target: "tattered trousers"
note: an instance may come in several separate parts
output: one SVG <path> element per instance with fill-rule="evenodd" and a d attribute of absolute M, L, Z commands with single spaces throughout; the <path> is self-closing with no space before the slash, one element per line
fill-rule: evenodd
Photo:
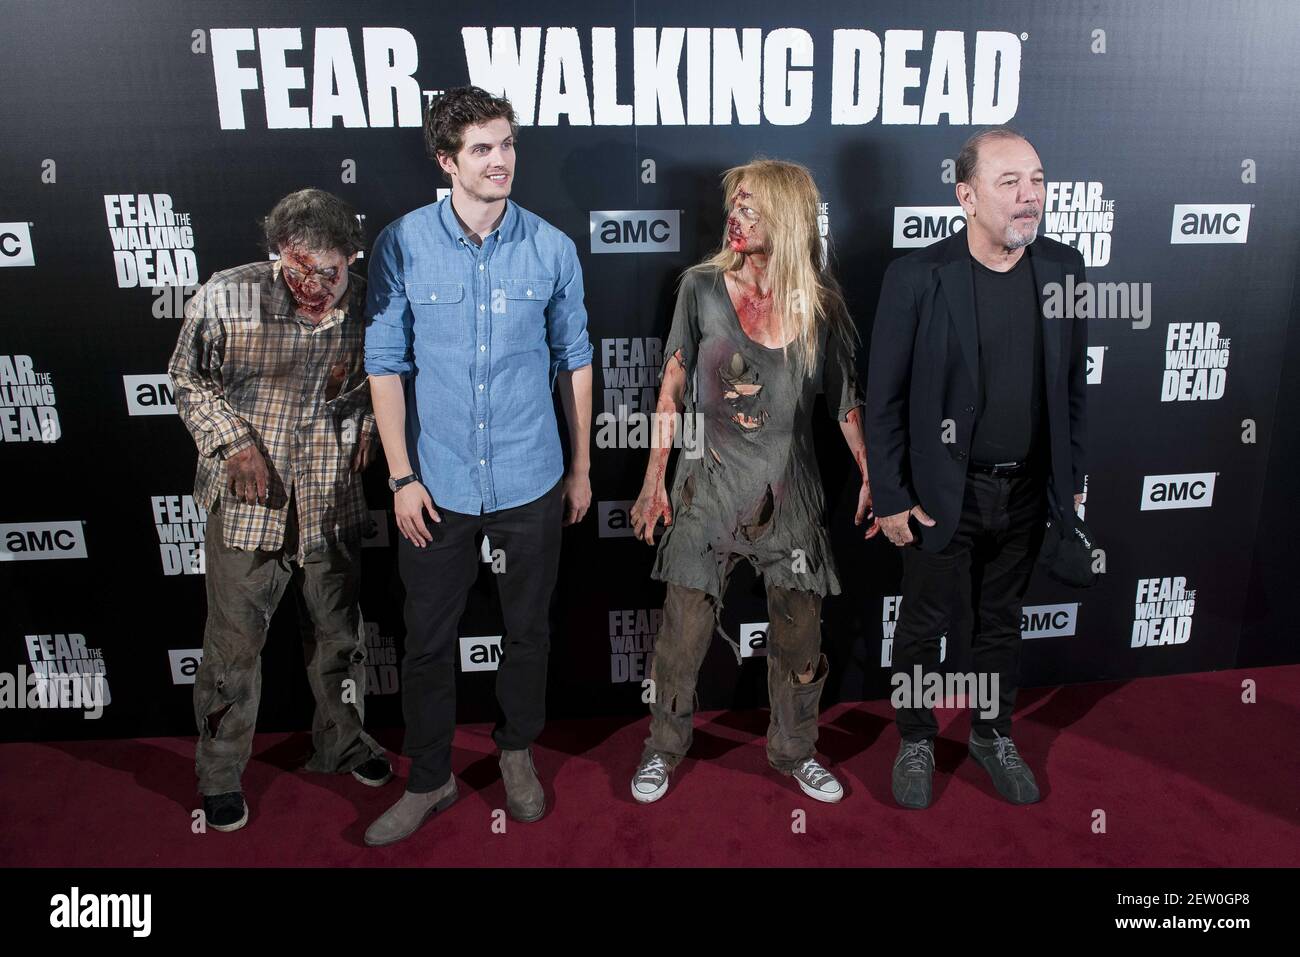
<path fill-rule="evenodd" d="M 769 618 L 767 671 L 770 713 L 767 742 L 768 763 L 786 774 L 814 755 L 818 731 L 819 701 L 828 674 L 827 660 L 820 652 L 820 596 L 815 593 L 767 585 Z M 671 768 L 679 764 L 692 743 L 698 673 L 715 630 L 717 602 L 705 591 L 668 583 L 662 620 L 651 670 L 652 687 L 650 735 L 646 740 L 642 761 L 657 752 Z M 817 666 L 812 681 L 800 684 L 798 676 Z"/>
<path fill-rule="evenodd" d="M 316 704 L 312 730 L 314 753 L 305 768 L 319 772 L 348 772 L 384 750 L 363 730 L 366 652 L 359 603 L 359 542 L 339 542 L 305 555 L 299 565 L 291 560 L 297 548 L 293 518 L 280 551 L 232 549 L 223 543 L 218 503 L 210 512 L 205 535 L 206 584 L 208 607 L 202 660 L 196 676 L 193 700 L 199 736 L 195 760 L 200 794 L 212 795 L 241 790 L 241 777 L 250 757 L 261 690 L 261 653 L 273 613 L 292 579 L 308 676 Z"/>

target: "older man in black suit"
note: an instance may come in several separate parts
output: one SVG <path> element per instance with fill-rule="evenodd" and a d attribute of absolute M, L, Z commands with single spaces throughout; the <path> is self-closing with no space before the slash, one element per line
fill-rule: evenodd
<path fill-rule="evenodd" d="M 956 195 L 967 217 L 967 229 L 892 262 L 885 274 L 871 342 L 866 411 L 866 437 L 877 516 L 888 539 L 903 550 L 903 596 L 894 638 L 894 675 L 937 672 L 941 638 L 958 619 L 959 596 L 973 594 L 977 611 L 972 651 L 974 672 L 998 681 L 995 707 L 972 714 L 970 750 L 1005 799 L 1021 805 L 1039 800 L 1038 786 L 1010 737 L 1018 668 L 1022 603 L 1049 514 L 1062 518 L 1082 501 L 1084 459 L 1086 324 L 1082 318 L 1046 318 L 1042 305 L 1049 284 L 1085 281 L 1083 257 L 1071 247 L 1037 235 L 1045 198 L 1043 165 L 1031 143 L 1013 131 L 998 127 L 972 136 L 958 155 Z M 936 721 L 930 708 L 906 706 L 895 712 L 902 742 L 893 769 L 893 793 L 900 806 L 924 809 L 931 801 Z"/>

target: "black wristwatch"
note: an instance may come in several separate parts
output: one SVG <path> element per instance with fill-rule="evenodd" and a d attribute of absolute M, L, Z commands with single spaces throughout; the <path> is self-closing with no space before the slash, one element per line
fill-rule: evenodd
<path fill-rule="evenodd" d="M 417 481 L 417 475 L 413 473 L 399 479 L 395 479 L 391 477 L 388 478 L 388 485 L 391 491 L 396 492 L 407 485 Z"/>

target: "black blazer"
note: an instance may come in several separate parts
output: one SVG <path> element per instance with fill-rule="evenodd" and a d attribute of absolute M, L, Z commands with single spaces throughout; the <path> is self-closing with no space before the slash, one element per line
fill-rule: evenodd
<path fill-rule="evenodd" d="M 979 364 L 973 274 L 965 231 L 892 261 L 885 273 L 871 339 L 865 415 L 866 444 L 875 515 L 894 515 L 918 504 L 937 522 L 933 528 L 921 528 L 919 548 L 935 552 L 949 544 L 960 517 L 979 392 Z M 1041 318 L 1050 455 L 1049 506 L 1059 515 L 1073 511 L 1073 494 L 1083 491 L 1087 332 L 1084 318 Z M 1067 274 L 1073 274 L 1075 285 L 1085 280 L 1084 262 L 1079 251 L 1041 235 L 1025 249 L 1031 263 L 1041 308 L 1047 283 L 1065 284 Z M 952 442 L 943 442 L 944 420 L 952 420 Z"/>

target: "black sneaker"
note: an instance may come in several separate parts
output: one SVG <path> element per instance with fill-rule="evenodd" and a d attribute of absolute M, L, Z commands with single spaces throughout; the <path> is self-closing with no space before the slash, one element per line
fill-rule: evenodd
<path fill-rule="evenodd" d="M 363 784 L 373 787 L 378 787 L 384 785 L 393 778 L 393 770 L 387 758 L 381 755 L 370 758 L 351 772 L 353 777 Z"/>
<path fill-rule="evenodd" d="M 226 832 L 237 830 L 243 827 L 248 819 L 248 807 L 239 791 L 214 795 L 204 795 L 203 800 L 203 811 L 207 826 L 219 831 Z"/>
<path fill-rule="evenodd" d="M 919 741 L 902 741 L 893 767 L 892 780 L 893 795 L 897 803 L 904 808 L 923 809 L 928 807 L 932 798 L 932 781 L 934 769 L 933 742 L 927 738 Z"/>
<path fill-rule="evenodd" d="M 1035 803 L 1039 800 L 1040 794 L 1033 773 L 1023 762 L 1012 739 L 994 731 L 994 739 L 983 739 L 972 730 L 969 742 L 970 754 L 989 774 L 998 793 L 1011 803 L 1019 805 Z"/>

